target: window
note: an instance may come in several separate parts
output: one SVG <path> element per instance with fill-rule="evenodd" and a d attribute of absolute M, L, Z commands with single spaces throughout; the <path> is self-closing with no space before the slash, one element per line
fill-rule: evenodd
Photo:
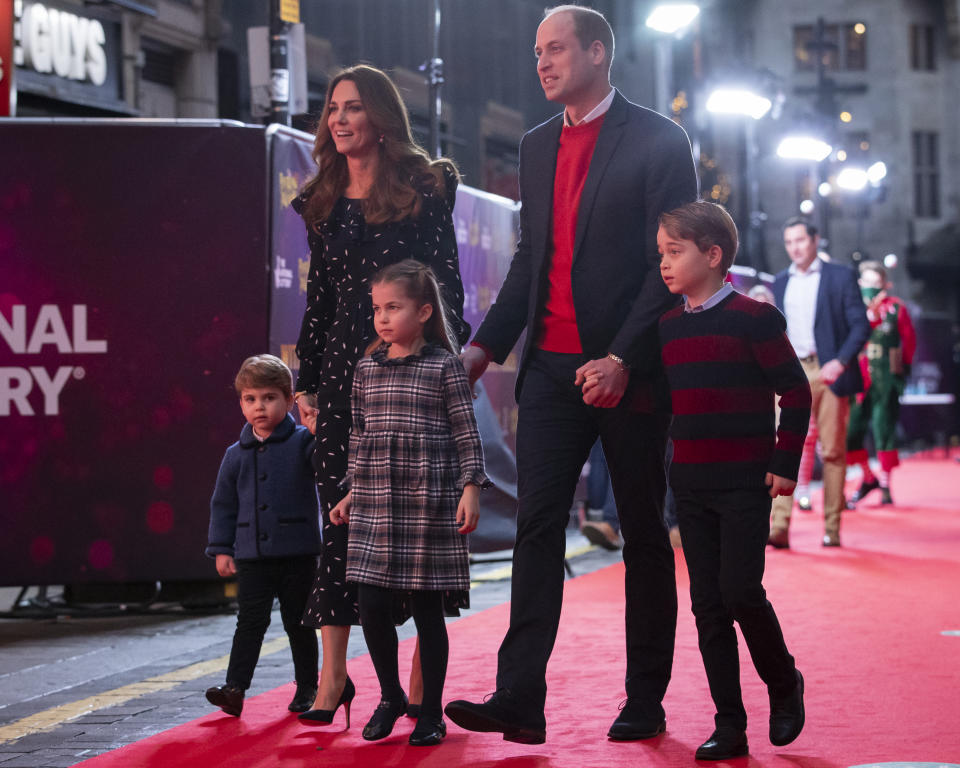
<path fill-rule="evenodd" d="M 912 135 L 913 171 L 914 179 L 914 214 L 919 218 L 940 218 L 938 136 L 937 132 L 915 131 Z"/>
<path fill-rule="evenodd" d="M 865 70 L 867 65 L 867 57 L 866 53 L 867 41 L 866 26 L 861 22 L 840 24 L 825 24 L 820 53 L 825 69 L 829 71 L 850 70 L 856 71 Z M 817 67 L 817 54 L 818 46 L 816 25 L 800 25 L 793 28 L 793 39 L 795 70 L 800 71 L 815 71 Z"/>
<path fill-rule="evenodd" d="M 935 28 L 931 25 L 911 24 L 910 29 L 910 48 L 911 66 L 912 70 L 929 71 L 936 71 Z"/>

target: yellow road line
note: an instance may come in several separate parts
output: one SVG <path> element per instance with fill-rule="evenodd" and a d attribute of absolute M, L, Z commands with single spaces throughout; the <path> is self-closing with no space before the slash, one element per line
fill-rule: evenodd
<path fill-rule="evenodd" d="M 0 744 L 14 741 L 32 733 L 50 730 L 66 722 L 105 708 L 125 703 L 145 694 L 172 689 L 181 683 L 191 681 L 227 669 L 229 654 L 218 658 L 193 664 L 182 668 L 73 702 L 36 713 L 4 726 L 0 726 Z M 471 585 L 476 586 L 486 582 L 496 581 L 511 577 L 512 563 L 472 580 Z M 288 640 L 285 635 L 262 644 L 261 657 L 281 651 L 288 647 Z M 594 545 L 587 545 L 571 549 L 565 553 L 568 559 L 588 552 Z"/>
<path fill-rule="evenodd" d="M 229 654 L 218 658 L 193 664 L 182 668 L 73 702 L 42 711 L 4 726 L 0 726 L 0 744 L 19 739 L 29 734 L 53 729 L 63 723 L 105 708 L 125 703 L 145 694 L 172 689 L 181 683 L 190 681 L 227 669 Z M 262 644 L 261 657 L 278 652 L 288 647 L 288 640 L 285 635 Z"/>
<path fill-rule="evenodd" d="M 486 582 L 491 582 L 503 580 L 509 578 L 512 574 L 512 563 L 502 567 L 486 573 L 471 580 L 471 588 L 476 587 Z M 569 559 L 583 554 L 594 548 L 593 544 L 588 544 L 566 550 L 565 558 Z"/>

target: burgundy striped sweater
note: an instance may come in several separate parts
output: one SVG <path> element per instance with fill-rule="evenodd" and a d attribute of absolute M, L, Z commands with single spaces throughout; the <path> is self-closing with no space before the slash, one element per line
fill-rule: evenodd
<path fill-rule="evenodd" d="M 670 387 L 674 417 L 671 434 L 674 441 L 674 455 L 670 473 L 670 484 L 677 490 L 725 489 L 762 487 L 767 472 L 796 480 L 812 402 L 808 380 L 785 333 L 786 319 L 775 307 L 733 292 L 715 306 L 701 312 L 688 313 L 680 306 L 664 314 L 660 321 L 662 356 Z M 780 395 L 781 417 L 778 429 L 775 425 L 775 393 Z"/>

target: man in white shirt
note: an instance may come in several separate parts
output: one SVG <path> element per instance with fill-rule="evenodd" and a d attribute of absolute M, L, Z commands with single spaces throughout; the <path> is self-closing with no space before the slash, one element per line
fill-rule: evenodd
<path fill-rule="evenodd" d="M 870 327 L 859 292 L 856 273 L 850 267 L 826 262 L 818 257 L 819 236 L 816 227 L 800 217 L 788 220 L 784 226 L 784 244 L 792 265 L 777 275 L 773 288 L 776 304 L 787 318 L 787 334 L 808 377 L 813 398 L 812 411 L 819 432 L 823 461 L 824 546 L 840 546 L 840 515 L 845 505 L 843 490 L 846 465 L 846 434 L 849 415 L 849 396 L 864 389 L 856 358 L 870 334 Z M 779 496 L 773 503 L 769 543 L 776 548 L 789 547 L 789 527 L 793 504 L 793 496 Z"/>

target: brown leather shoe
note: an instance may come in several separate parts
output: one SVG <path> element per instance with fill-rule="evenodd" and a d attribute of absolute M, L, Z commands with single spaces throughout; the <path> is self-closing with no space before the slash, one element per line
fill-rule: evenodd
<path fill-rule="evenodd" d="M 621 547 L 620 537 L 610 524 L 604 521 L 585 521 L 581 527 L 580 532 L 593 544 L 598 545 L 610 551 L 617 550 Z"/>
<path fill-rule="evenodd" d="M 771 530 L 767 543 L 777 549 L 789 549 L 789 532 L 786 528 L 779 530 Z"/>
<path fill-rule="evenodd" d="M 840 547 L 841 545 L 839 535 L 835 533 L 825 533 L 822 542 L 824 547 Z"/>

